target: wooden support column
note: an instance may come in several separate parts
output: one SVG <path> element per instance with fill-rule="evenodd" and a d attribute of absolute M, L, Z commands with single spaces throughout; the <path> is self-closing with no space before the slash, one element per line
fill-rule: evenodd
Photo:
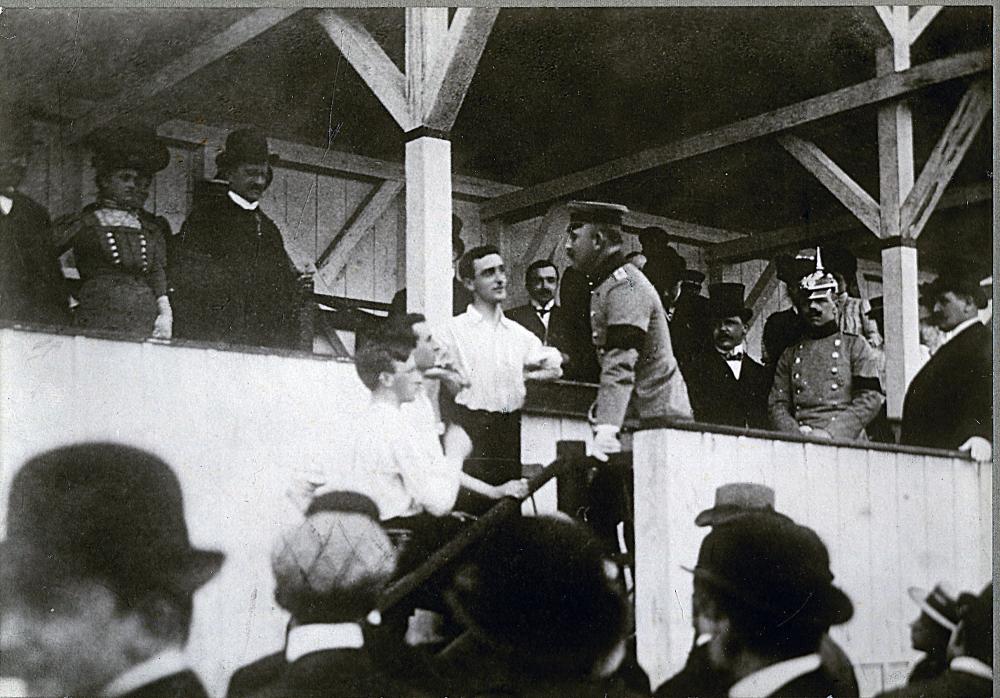
<path fill-rule="evenodd" d="M 450 141 L 425 135 L 406 143 L 405 159 L 406 173 L 406 279 L 408 312 L 422 312 L 431 323 L 444 321 L 452 315 L 451 213 L 452 205 Z"/>

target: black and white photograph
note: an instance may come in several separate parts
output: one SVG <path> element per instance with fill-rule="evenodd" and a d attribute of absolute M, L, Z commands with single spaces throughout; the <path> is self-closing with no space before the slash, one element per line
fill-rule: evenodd
<path fill-rule="evenodd" d="M 845 698 L 994 696 L 993 544 L 995 78 L 994 5 L 732 4 L 274 7 L 125 5 L 0 7 L 0 696 L 142 698 Z"/>

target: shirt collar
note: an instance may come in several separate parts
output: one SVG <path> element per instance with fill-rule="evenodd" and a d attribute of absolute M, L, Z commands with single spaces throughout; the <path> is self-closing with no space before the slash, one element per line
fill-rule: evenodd
<path fill-rule="evenodd" d="M 941 344 L 939 348 L 954 338 L 966 329 L 979 322 L 980 322 L 977 315 L 961 323 L 951 330 L 943 334 Z"/>
<path fill-rule="evenodd" d="M 729 698 L 751 698 L 770 695 L 780 688 L 795 679 L 820 667 L 821 661 L 819 654 L 814 653 L 770 665 L 746 676 L 734 684 L 729 690 Z"/>
<path fill-rule="evenodd" d="M 493 320 L 506 327 L 510 322 L 504 314 L 500 305 L 495 306 L 492 316 L 485 315 L 479 311 L 474 304 L 467 305 L 467 311 L 474 323 L 480 323 L 489 320 Z"/>
<path fill-rule="evenodd" d="M 128 669 L 113 680 L 101 691 L 101 695 L 112 698 L 125 695 L 140 687 L 151 684 L 163 678 L 188 670 L 188 664 L 180 648 L 175 646 L 165 649 L 146 660 Z"/>
<path fill-rule="evenodd" d="M 286 642 L 285 658 L 291 664 L 307 654 L 319 651 L 341 649 L 361 649 L 364 645 L 364 638 L 361 626 L 356 623 L 339 623 L 335 624 L 308 624 L 296 626 L 289 630 Z"/>
<path fill-rule="evenodd" d="M 949 668 L 955 671 L 959 671 L 992 681 L 993 677 L 992 668 L 983 662 L 971 656 L 960 656 L 952 660 Z"/>
<path fill-rule="evenodd" d="M 528 298 L 532 307 L 537 311 L 543 310 L 547 311 L 551 311 L 554 306 L 555 302 L 554 298 L 547 303 L 543 305 L 538 303 L 533 299 Z"/>
<path fill-rule="evenodd" d="M 241 196 L 229 189 L 227 193 L 229 197 L 236 205 L 245 210 L 252 211 L 258 210 L 259 200 L 251 203 Z"/>
<path fill-rule="evenodd" d="M 727 360 L 742 360 L 742 358 L 746 352 L 746 347 L 745 342 L 741 342 L 741 343 L 728 352 L 721 350 L 716 347 L 716 351 Z M 731 359 L 725 358 L 731 354 L 738 354 L 738 358 Z"/>
<path fill-rule="evenodd" d="M 597 287 L 620 267 L 627 263 L 627 261 L 621 252 L 618 251 L 613 253 L 596 267 L 592 273 L 588 275 L 588 279 L 593 287 Z"/>
<path fill-rule="evenodd" d="M 5 195 L 0 194 L 0 208 L 4 215 L 9 215 L 12 209 L 13 203 L 13 199 Z"/>

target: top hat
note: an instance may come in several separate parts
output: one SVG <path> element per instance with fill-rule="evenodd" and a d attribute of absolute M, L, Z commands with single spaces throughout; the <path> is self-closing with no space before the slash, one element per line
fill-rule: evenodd
<path fill-rule="evenodd" d="M 55 449 L 30 459 L 15 475 L 9 496 L 7 537 L 0 546 L 0 562 L 8 579 L 30 584 L 32 579 L 92 579 L 106 584 L 123 599 L 134 599 L 149 591 L 164 590 L 183 595 L 192 593 L 218 572 L 224 557 L 220 552 L 194 548 L 189 541 L 179 480 L 166 463 L 151 454 L 132 447 L 107 443 L 89 443 Z"/>
<path fill-rule="evenodd" d="M 767 513 L 752 512 L 713 527 L 703 541 L 694 573 L 696 578 L 745 607 L 762 621 L 761 633 L 790 631 L 796 628 L 826 628 L 849 621 L 853 614 L 853 606 L 846 594 L 834 585 L 827 548 L 812 529 L 796 524 L 790 518 Z"/>
<path fill-rule="evenodd" d="M 802 278 L 799 284 L 799 289 L 810 299 L 822 298 L 831 293 L 836 294 L 838 285 L 833 275 L 824 268 L 820 248 L 816 249 L 815 269 L 812 273 Z"/>
<path fill-rule="evenodd" d="M 221 172 L 240 164 L 250 164 L 273 165 L 280 157 L 276 154 L 270 153 L 266 137 L 254 128 L 237 129 L 228 134 L 224 148 L 216 157 L 217 167 Z"/>
<path fill-rule="evenodd" d="M 624 215 L 629 212 L 626 206 L 617 204 L 591 201 L 570 201 L 567 205 L 571 222 L 590 223 L 606 223 L 621 226 Z"/>
<path fill-rule="evenodd" d="M 600 542 L 585 528 L 576 522 L 553 519 L 524 517 L 514 520 L 495 532 L 473 554 L 470 562 L 459 569 L 445 595 L 458 620 L 481 642 L 515 655 L 524 671 L 544 674 L 548 678 L 587 675 L 595 663 L 606 655 L 624 636 L 626 617 L 625 603 L 614 581 L 615 569 L 603 556 Z"/>
<path fill-rule="evenodd" d="M 709 285 L 708 311 L 711 318 L 723 318 L 739 316 L 744 323 L 748 322 L 752 316 L 752 311 L 744 306 L 744 285 L 740 283 L 718 283 Z"/>
<path fill-rule="evenodd" d="M 694 269 L 685 269 L 680 275 L 680 280 L 685 283 L 689 283 L 699 285 L 704 282 L 705 278 L 706 278 L 704 273 Z"/>
<path fill-rule="evenodd" d="M 699 513 L 695 520 L 696 526 L 715 526 L 740 516 L 757 511 L 773 512 L 775 503 L 775 491 L 771 488 L 757 483 L 736 482 L 738 483 L 728 483 L 716 489 L 714 506 Z"/>
<path fill-rule="evenodd" d="M 150 176 L 163 169 L 169 164 L 170 159 L 169 150 L 158 138 L 152 127 L 141 126 L 109 127 L 98 130 L 88 139 L 87 143 L 93 151 L 92 165 L 99 172 L 110 172 L 123 169 L 133 169 L 143 174 Z"/>
<path fill-rule="evenodd" d="M 957 599 L 950 589 L 943 582 L 936 585 L 930 592 L 918 587 L 909 587 L 908 592 L 911 599 L 918 604 L 924 614 L 949 631 L 954 631 L 959 621 L 959 611 Z"/>
<path fill-rule="evenodd" d="M 364 512 L 322 509 L 311 514 L 303 521 L 282 532 L 272 548 L 271 562 L 276 584 L 275 599 L 299 622 L 330 622 L 350 621 L 371 611 L 379 594 L 396 569 L 397 552 L 377 519 Z M 349 508 L 361 500 L 351 501 L 350 497 L 341 497 L 338 506 Z M 335 497 L 326 499 L 326 506 L 334 504 Z"/>

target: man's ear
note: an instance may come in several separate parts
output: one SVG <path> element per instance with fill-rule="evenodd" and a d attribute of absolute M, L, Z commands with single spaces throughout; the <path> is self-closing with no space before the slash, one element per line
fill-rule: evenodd
<path fill-rule="evenodd" d="M 395 374 L 385 371 L 379 372 L 378 380 L 380 385 L 387 388 L 392 386 L 395 378 Z"/>
<path fill-rule="evenodd" d="M 463 277 L 459 277 L 463 285 L 468 291 L 473 292 L 474 290 L 474 284 L 473 280 L 467 279 Z"/>

